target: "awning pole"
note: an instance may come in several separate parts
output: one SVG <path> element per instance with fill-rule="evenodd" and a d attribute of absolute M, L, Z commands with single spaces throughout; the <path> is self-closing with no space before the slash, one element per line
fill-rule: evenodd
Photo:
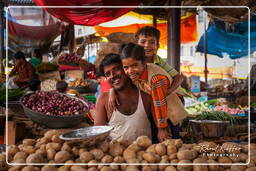
<path fill-rule="evenodd" d="M 204 72 L 205 76 L 205 82 L 207 85 L 208 81 L 208 71 L 207 62 L 208 64 L 207 54 L 208 50 L 207 52 L 207 36 L 206 32 L 207 33 L 206 29 L 207 19 L 207 14 L 204 10 L 203 12 L 204 16 L 204 50 L 205 64 L 205 68 Z"/>
<path fill-rule="evenodd" d="M 5 54 L 4 45 L 4 27 L 5 29 L 4 22 L 4 0 L 0 0 L 0 16 L 1 14 L 0 23 L 0 74 L 4 73 L 4 71 L 3 60 L 5 55 L 3 54 Z"/>
<path fill-rule="evenodd" d="M 180 72 L 180 22 L 181 16 L 180 18 L 181 13 L 181 9 L 179 8 L 171 8 L 168 11 L 167 31 L 168 32 L 167 49 L 167 62 L 179 72 Z M 170 2 L 170 6 L 180 6 L 181 4 L 180 0 L 171 0 Z"/>

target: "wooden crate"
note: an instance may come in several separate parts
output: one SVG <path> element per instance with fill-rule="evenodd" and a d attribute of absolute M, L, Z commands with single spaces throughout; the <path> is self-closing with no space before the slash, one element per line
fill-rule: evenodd
<path fill-rule="evenodd" d="M 70 71 L 65 71 L 65 77 L 66 79 L 71 78 L 84 79 L 84 71 L 82 70 L 68 70 Z"/>
<path fill-rule="evenodd" d="M 51 72 L 43 73 L 39 74 L 39 79 L 42 81 L 48 79 L 55 79 L 59 81 L 61 80 L 60 72 L 58 71 L 53 71 Z"/>

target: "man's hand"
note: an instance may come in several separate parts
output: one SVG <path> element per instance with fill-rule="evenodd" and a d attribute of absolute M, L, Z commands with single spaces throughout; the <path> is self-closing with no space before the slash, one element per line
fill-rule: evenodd
<path fill-rule="evenodd" d="M 167 139 L 170 139 L 171 138 L 170 134 L 167 129 L 168 128 L 158 128 L 158 139 L 161 143 L 162 142 Z"/>

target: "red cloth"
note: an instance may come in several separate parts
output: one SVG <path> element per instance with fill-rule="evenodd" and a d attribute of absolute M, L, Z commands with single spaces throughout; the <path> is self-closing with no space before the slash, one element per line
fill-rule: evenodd
<path fill-rule="evenodd" d="M 59 71 L 63 71 L 74 70 L 81 70 L 81 67 L 77 66 L 61 65 L 59 65 Z"/>
<path fill-rule="evenodd" d="M 100 90 L 101 94 L 103 92 L 108 92 L 111 88 L 111 87 L 105 78 L 106 77 L 101 77 L 100 84 L 100 88 L 101 86 Z"/>
<path fill-rule="evenodd" d="M 132 10 L 131 8 L 43 8 L 46 10 L 52 15 L 61 20 L 70 23 L 80 25 L 94 26 L 104 22 L 110 21 L 123 15 L 128 12 Z M 66 0 L 34 0 L 35 3 L 40 6 L 136 6 L 140 4 L 139 0 L 126 1 L 120 0 Z"/>

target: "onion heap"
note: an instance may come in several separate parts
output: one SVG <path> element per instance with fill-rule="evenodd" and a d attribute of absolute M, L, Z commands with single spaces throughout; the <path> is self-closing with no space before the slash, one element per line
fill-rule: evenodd
<path fill-rule="evenodd" d="M 25 96 L 22 100 L 22 103 L 27 107 L 33 110 L 34 111 L 42 113 L 47 115 L 62 116 L 77 115 L 81 114 L 86 111 L 86 107 L 85 106 L 82 102 L 77 99 L 69 97 L 63 94 L 61 94 L 54 92 L 40 92 L 40 91 L 29 96 Z"/>

